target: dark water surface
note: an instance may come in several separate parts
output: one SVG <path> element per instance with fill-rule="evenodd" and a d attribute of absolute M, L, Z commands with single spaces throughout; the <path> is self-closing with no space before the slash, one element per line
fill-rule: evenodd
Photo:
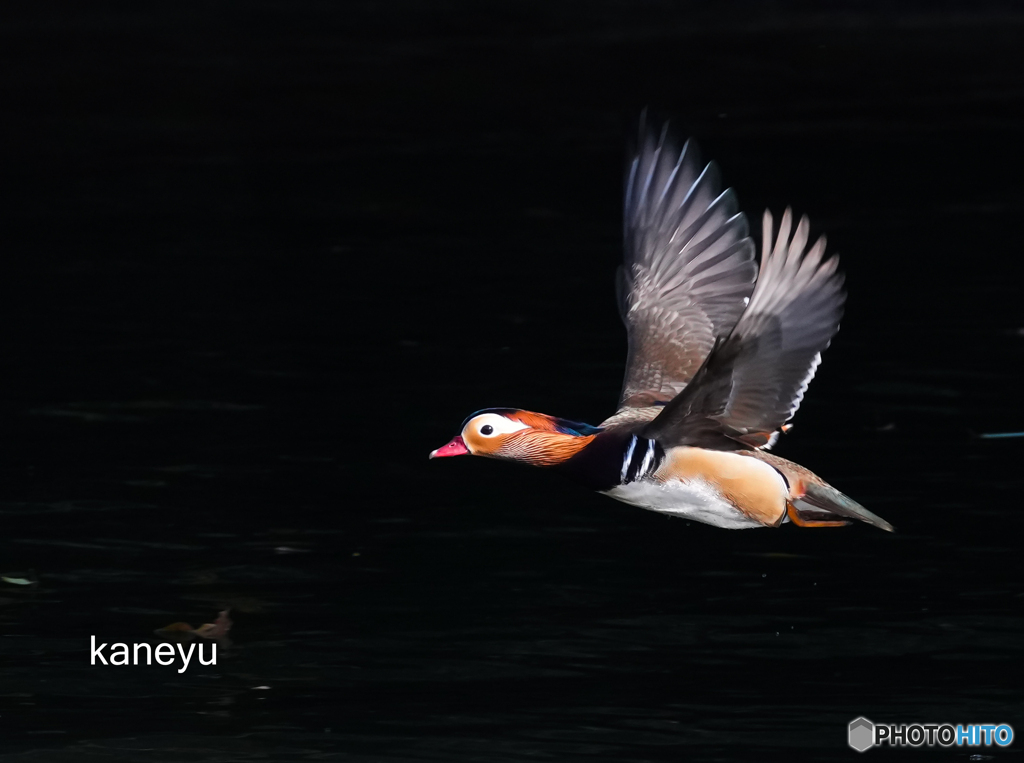
<path fill-rule="evenodd" d="M 1020 371 L 1024 348 L 1023 158 L 1024 16 L 1004 8 L 815 11 L 745 3 L 707 8 L 429 5 L 173 4 L 49 13 L 26 4 L 0 32 L 5 112 L 0 138 L 5 194 L 0 230 L 5 266 L 0 573 L 33 585 L 0 582 L 0 761 L 418 761 L 847 759 L 846 724 L 859 715 L 886 722 L 1009 723 L 1024 734 L 1024 578 L 1020 565 L 1024 439 L 983 439 L 981 433 L 1024 431 Z M 476 459 L 427 462 L 473 409 L 509 404 L 596 423 L 613 409 L 626 353 L 611 282 L 619 255 L 622 151 L 630 120 L 648 102 L 673 115 L 719 164 L 751 218 L 793 203 L 842 255 L 850 292 L 846 319 L 779 453 L 809 466 L 898 527 L 892 535 L 869 528 L 727 532 L 620 505 L 534 471 Z M 140 642 L 173 621 L 208 622 L 231 606 L 232 642 L 214 667 L 93 667 L 88 640 Z M 1009 749 L 946 749 L 946 759 L 1020 755 L 1019 739 Z M 911 758 L 924 752 L 872 750 L 871 758 Z"/>

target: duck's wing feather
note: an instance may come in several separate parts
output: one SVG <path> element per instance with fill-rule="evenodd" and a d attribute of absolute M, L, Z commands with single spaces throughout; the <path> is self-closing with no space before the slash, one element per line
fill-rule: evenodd
<path fill-rule="evenodd" d="M 785 210 L 773 249 L 773 220 L 769 212 L 765 212 L 763 249 L 760 272 L 750 303 L 730 335 L 718 343 L 688 387 L 645 428 L 644 436 L 660 439 L 664 445 L 693 444 L 713 430 L 753 447 L 769 446 L 775 432 L 793 417 L 820 361 L 820 355 L 837 331 L 845 299 L 842 275 L 837 271 L 838 257 L 824 260 L 825 238 L 821 238 L 807 251 L 809 222 L 804 216 L 793 232 L 791 210 Z"/>
<path fill-rule="evenodd" d="M 702 165 L 696 146 L 689 140 L 680 149 L 665 126 L 659 131 L 648 129 L 642 121 L 639 146 L 627 167 L 624 218 L 625 260 L 618 274 L 619 309 L 627 329 L 629 346 L 625 378 L 618 413 L 605 424 L 651 419 L 682 390 L 698 370 L 719 337 L 728 334 L 738 320 L 751 293 L 756 274 L 755 247 L 733 191 L 723 191 L 715 164 Z"/>

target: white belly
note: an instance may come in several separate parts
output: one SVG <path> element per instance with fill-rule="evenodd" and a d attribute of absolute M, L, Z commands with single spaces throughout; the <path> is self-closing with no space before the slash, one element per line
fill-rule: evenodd
<path fill-rule="evenodd" d="M 702 480 L 694 479 L 686 481 L 674 480 L 663 482 L 644 480 L 623 485 L 601 492 L 620 501 L 643 508 L 690 519 L 725 529 L 746 529 L 766 526 L 747 516 L 738 510 L 711 485 Z"/>

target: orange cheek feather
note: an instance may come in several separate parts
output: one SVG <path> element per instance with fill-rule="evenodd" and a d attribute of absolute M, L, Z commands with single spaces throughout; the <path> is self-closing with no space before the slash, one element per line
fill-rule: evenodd
<path fill-rule="evenodd" d="M 524 462 L 539 466 L 550 466 L 561 463 L 569 459 L 593 440 L 596 435 L 576 436 L 555 432 L 531 430 L 524 431 L 511 436 L 496 455 L 501 457 Z"/>
<path fill-rule="evenodd" d="M 464 433 L 463 437 L 471 454 L 476 455 L 492 455 L 497 448 L 499 438 L 484 438 L 480 436 L 474 431 L 468 431 Z"/>

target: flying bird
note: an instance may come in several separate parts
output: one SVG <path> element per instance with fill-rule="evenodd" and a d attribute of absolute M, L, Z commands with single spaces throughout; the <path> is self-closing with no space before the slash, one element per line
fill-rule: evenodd
<path fill-rule="evenodd" d="M 628 357 L 618 410 L 598 426 L 514 408 L 486 408 L 467 417 L 458 436 L 430 454 L 430 458 L 475 455 L 545 467 L 628 504 L 729 529 L 775 527 L 788 522 L 804 527 L 840 526 L 856 519 L 891 532 L 892 526 L 802 466 L 768 452 L 797 411 L 824 351 L 837 331 L 846 298 L 836 256 L 826 258 L 824 235 L 809 247 L 809 221 L 804 215 L 795 226 L 790 208 L 785 211 L 776 231 L 770 211 L 764 213 L 760 262 L 733 190 L 723 190 L 715 163 L 704 165 L 692 140 L 679 146 L 666 123 L 660 130 L 647 128 L 642 118 L 638 146 L 627 165 L 624 210 L 625 257 L 617 278 L 620 312 L 628 334 Z"/>

